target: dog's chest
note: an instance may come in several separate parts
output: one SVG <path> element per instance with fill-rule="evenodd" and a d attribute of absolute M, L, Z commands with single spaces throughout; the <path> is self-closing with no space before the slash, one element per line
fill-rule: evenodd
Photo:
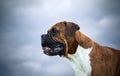
<path fill-rule="evenodd" d="M 68 60 L 69 60 L 71 65 L 75 72 L 75 75 L 78 76 L 91 76 L 91 70 L 90 59 L 89 55 L 92 49 L 92 48 L 85 49 L 79 46 L 78 46 L 77 50 L 75 54 L 69 54 L 68 56 Z"/>

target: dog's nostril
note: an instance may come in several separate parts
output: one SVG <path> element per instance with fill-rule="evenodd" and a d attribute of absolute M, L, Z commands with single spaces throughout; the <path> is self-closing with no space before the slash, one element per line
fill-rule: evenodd
<path fill-rule="evenodd" d="M 43 38 L 47 37 L 46 36 L 46 34 L 44 34 L 40 37 Z"/>

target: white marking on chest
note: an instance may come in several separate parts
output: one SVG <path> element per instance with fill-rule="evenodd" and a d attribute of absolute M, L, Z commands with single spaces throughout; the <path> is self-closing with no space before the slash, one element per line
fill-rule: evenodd
<path fill-rule="evenodd" d="M 90 59 L 89 55 L 92 49 L 92 48 L 85 49 L 80 46 L 79 45 L 75 54 L 69 54 L 68 56 L 68 60 L 69 60 L 71 65 L 75 72 L 75 75 L 78 76 L 91 76 L 91 70 Z"/>

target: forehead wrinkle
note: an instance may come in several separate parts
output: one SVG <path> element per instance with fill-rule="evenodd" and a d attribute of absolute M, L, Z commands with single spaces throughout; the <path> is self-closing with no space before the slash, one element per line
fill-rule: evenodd
<path fill-rule="evenodd" d="M 64 24 L 62 23 L 58 23 L 56 24 L 51 28 L 54 28 L 60 31 L 64 31 L 65 29 Z"/>

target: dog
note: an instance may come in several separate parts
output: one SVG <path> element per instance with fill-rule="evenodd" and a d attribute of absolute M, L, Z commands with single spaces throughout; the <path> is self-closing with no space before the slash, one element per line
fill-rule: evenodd
<path fill-rule="evenodd" d="M 120 76 L 120 50 L 116 50 L 116 49 L 110 47 L 102 46 L 95 42 L 91 39 L 85 35 L 81 32 L 79 31 L 80 27 L 76 24 L 72 22 L 68 22 L 64 21 L 63 22 L 59 22 L 54 25 L 48 30 L 47 34 L 42 34 L 41 37 L 41 44 L 43 51 L 46 55 L 52 56 L 56 56 L 57 55 L 62 56 L 68 59 L 69 60 L 71 65 L 75 72 L 75 75 L 78 76 Z"/>

